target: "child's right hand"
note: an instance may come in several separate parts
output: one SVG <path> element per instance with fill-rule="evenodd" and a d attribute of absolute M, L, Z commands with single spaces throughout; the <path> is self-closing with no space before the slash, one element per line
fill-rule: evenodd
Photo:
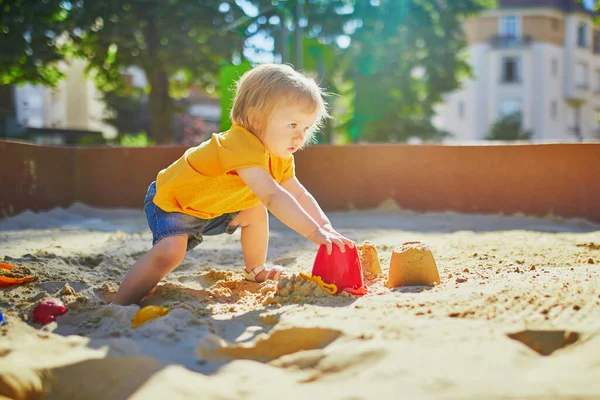
<path fill-rule="evenodd" d="M 345 251 L 345 242 L 353 242 L 338 233 L 331 232 L 326 230 L 322 228 L 319 228 L 310 235 L 308 237 L 309 240 L 318 245 L 325 245 L 327 249 L 327 254 L 331 256 L 332 250 L 332 246 L 337 245 L 340 249 L 343 254 Z"/>

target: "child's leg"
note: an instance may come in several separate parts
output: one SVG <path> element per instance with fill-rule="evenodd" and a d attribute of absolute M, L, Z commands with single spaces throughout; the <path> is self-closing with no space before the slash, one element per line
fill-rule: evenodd
<path fill-rule="evenodd" d="M 250 209 L 241 211 L 231 223 L 230 225 L 238 225 L 242 227 L 241 236 L 241 240 L 246 272 L 249 272 L 265 264 L 268 246 L 269 236 L 269 231 L 268 214 L 266 208 L 261 204 Z M 265 280 L 269 271 L 266 270 L 256 275 L 256 280 L 261 281 Z"/>
<path fill-rule="evenodd" d="M 187 247 L 188 235 L 181 235 L 179 236 L 167 237 L 159 241 L 131 267 L 123 281 L 113 301 L 114 304 L 123 305 L 136 304 L 166 275 L 178 266 L 183 260 L 185 256 Z"/>

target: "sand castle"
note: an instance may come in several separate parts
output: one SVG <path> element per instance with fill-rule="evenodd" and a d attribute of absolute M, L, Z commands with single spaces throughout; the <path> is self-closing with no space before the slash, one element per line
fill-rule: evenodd
<path fill-rule="evenodd" d="M 379 275 L 382 274 L 382 271 L 377 252 L 377 250 L 374 244 L 368 241 L 364 241 L 363 245 L 357 246 L 359 251 L 360 261 L 364 273 L 368 272 L 375 275 Z"/>
<path fill-rule="evenodd" d="M 389 275 L 386 285 L 388 287 L 394 287 L 418 285 L 432 285 L 440 283 L 440 278 L 436 264 L 431 250 L 424 244 L 420 242 L 407 242 L 394 249 L 390 260 Z"/>

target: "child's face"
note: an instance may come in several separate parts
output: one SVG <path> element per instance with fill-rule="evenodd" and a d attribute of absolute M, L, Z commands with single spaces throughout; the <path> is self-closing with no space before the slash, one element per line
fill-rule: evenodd
<path fill-rule="evenodd" d="M 266 127 L 261 136 L 261 140 L 269 152 L 279 157 L 288 157 L 299 149 L 304 143 L 309 130 L 317 120 L 317 111 L 308 113 L 307 103 L 301 102 L 292 104 L 279 106 L 275 108 L 266 123 Z"/>

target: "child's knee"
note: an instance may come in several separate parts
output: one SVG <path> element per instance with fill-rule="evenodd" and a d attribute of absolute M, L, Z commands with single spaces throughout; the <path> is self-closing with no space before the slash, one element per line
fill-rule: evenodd
<path fill-rule="evenodd" d="M 238 226 L 245 227 L 258 225 L 263 224 L 268 220 L 268 212 L 266 208 L 262 203 L 258 205 L 251 208 L 241 211 L 236 218 L 232 221 L 231 226 Z"/>
<path fill-rule="evenodd" d="M 153 256 L 157 264 L 161 266 L 173 268 L 181 263 L 185 257 L 187 244 L 187 237 L 185 241 L 179 240 L 173 240 L 173 238 L 166 238 L 157 243 L 157 244 L 153 249 Z"/>

